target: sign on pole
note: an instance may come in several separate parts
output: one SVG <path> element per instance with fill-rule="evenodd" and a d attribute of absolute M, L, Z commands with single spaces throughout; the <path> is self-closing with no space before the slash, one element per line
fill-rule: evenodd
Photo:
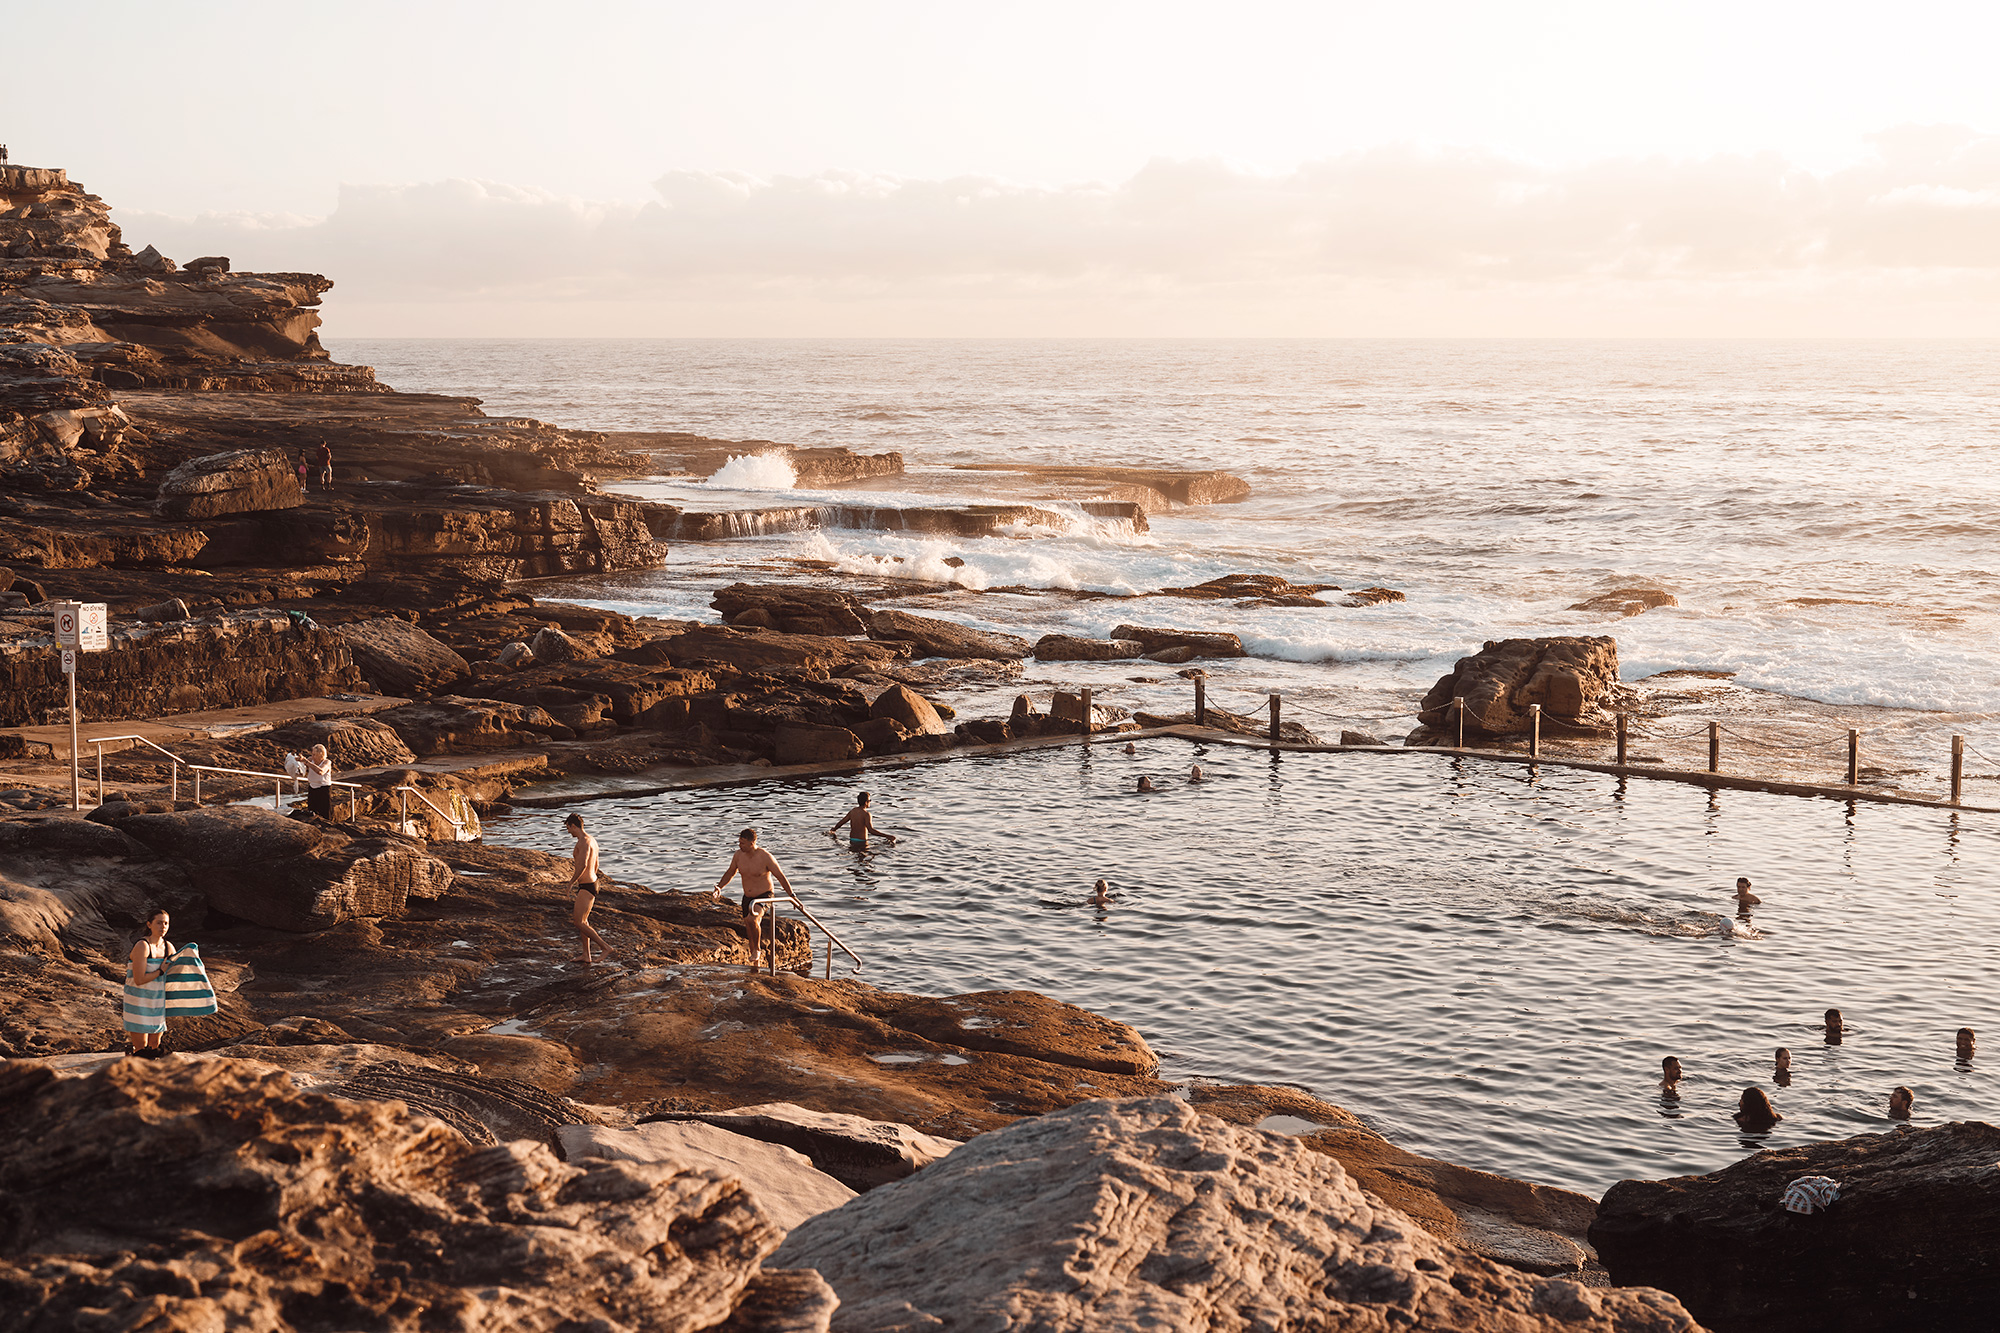
<path fill-rule="evenodd" d="M 58 647 L 76 651 L 103 651 L 109 648 L 107 605 L 102 603 L 82 603 L 65 601 L 54 604 L 54 629 Z"/>
<path fill-rule="evenodd" d="M 64 674 L 73 676 L 76 666 L 76 652 L 72 649 L 62 649 L 61 654 L 61 668 Z"/>

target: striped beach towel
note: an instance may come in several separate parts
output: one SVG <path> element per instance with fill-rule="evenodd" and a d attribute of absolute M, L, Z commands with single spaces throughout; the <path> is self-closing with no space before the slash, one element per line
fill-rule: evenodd
<path fill-rule="evenodd" d="M 1786 1186 L 1781 1200 L 1784 1207 L 1794 1213 L 1807 1214 L 1826 1209 L 1839 1198 L 1840 1188 L 1837 1181 L 1823 1176 L 1808 1176 L 1795 1179 Z"/>
<path fill-rule="evenodd" d="M 218 1011 L 217 1000 L 200 957 L 198 945 L 188 944 L 175 953 L 165 969 L 163 1010 L 166 1015 L 186 1017 L 213 1015 Z"/>

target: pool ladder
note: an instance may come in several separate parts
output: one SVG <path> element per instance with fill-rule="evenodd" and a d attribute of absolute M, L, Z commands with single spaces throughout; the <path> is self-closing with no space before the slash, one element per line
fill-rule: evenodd
<path fill-rule="evenodd" d="M 767 970 L 773 976 L 777 970 L 777 926 L 779 895 L 772 894 L 752 907 L 753 915 L 761 917 L 759 935 L 764 946 L 763 951 L 769 960 Z M 833 951 L 837 947 L 853 961 L 858 971 L 864 966 L 862 959 L 808 909 L 796 894 L 788 891 L 784 896 L 792 906 L 825 936 L 827 941 L 824 974 L 830 980 Z M 753 957 L 753 969 L 757 960 Z"/>

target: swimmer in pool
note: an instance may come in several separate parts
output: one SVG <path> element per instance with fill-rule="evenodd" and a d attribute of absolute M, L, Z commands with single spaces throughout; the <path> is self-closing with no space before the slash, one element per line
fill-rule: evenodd
<path fill-rule="evenodd" d="M 1791 1053 L 1788 1048 L 1780 1047 L 1775 1051 L 1773 1081 L 1781 1087 L 1789 1087 L 1791 1083 Z"/>
<path fill-rule="evenodd" d="M 1128 755 L 1136 755 L 1137 751 L 1135 743 L 1128 741 L 1124 747 L 1123 752 Z"/>
<path fill-rule="evenodd" d="M 1842 1044 L 1844 1035 L 1844 1023 L 1841 1013 L 1838 1009 L 1829 1009 L 1825 1012 L 1823 1025 L 1825 1044 L 1832 1045 Z"/>
<path fill-rule="evenodd" d="M 1753 907 L 1761 904 L 1761 898 L 1751 892 L 1751 880 L 1740 876 L 1736 882 L 1736 901 L 1739 916 L 1747 920 Z"/>
<path fill-rule="evenodd" d="M 1969 1062 L 1973 1059 L 1976 1048 L 1976 1035 L 1974 1030 L 1969 1027 L 1961 1027 L 1956 1034 L 1956 1059 L 1961 1062 Z"/>
<path fill-rule="evenodd" d="M 1668 1056 L 1662 1059 L 1661 1091 L 1663 1095 L 1678 1096 L 1678 1085 L 1683 1075 L 1681 1063 L 1676 1057 Z"/>
<path fill-rule="evenodd" d="M 1203 770 L 1199 764 L 1193 764 L 1191 768 L 1189 776 L 1187 780 L 1191 783 L 1198 783 L 1205 780 L 1205 776 Z"/>
<path fill-rule="evenodd" d="M 898 840 L 895 836 L 880 829 L 873 824 L 870 806 L 871 795 L 865 791 L 856 795 L 856 805 L 829 830 L 829 836 L 837 836 L 843 824 L 849 827 L 848 844 L 851 850 L 867 850 L 870 835 L 881 837 L 893 846 Z"/>
<path fill-rule="evenodd" d="M 1096 907 L 1105 908 L 1110 907 L 1112 899 L 1107 879 L 1099 878 L 1095 883 L 1091 900 L 1091 904 Z"/>
<path fill-rule="evenodd" d="M 1159 790 L 1149 776 L 1141 776 L 1138 781 L 1136 790 L 1141 793 L 1151 793 Z"/>
<path fill-rule="evenodd" d="M 1760 1088 L 1750 1087 L 1745 1089 L 1741 1096 L 1738 1111 L 1732 1116 L 1745 1132 L 1758 1133 L 1767 1131 L 1784 1118 L 1771 1104 L 1768 1097 Z"/>
<path fill-rule="evenodd" d="M 1898 1085 L 1890 1094 L 1887 1113 L 1888 1118 L 1907 1121 L 1911 1118 L 1914 1107 L 1914 1091 L 1906 1086 Z"/>

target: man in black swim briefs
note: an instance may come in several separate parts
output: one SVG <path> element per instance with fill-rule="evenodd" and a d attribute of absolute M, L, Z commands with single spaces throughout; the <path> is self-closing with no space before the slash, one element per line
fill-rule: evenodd
<path fill-rule="evenodd" d="M 741 875 L 743 892 L 740 907 L 739 931 L 743 936 L 750 951 L 752 967 L 756 967 L 762 952 L 763 918 L 765 906 L 772 895 L 771 879 L 774 875 L 787 893 L 797 896 L 786 874 L 769 852 L 757 845 L 758 830 L 754 827 L 743 829 L 739 835 L 739 846 L 715 889 L 719 894 L 733 876 Z"/>

